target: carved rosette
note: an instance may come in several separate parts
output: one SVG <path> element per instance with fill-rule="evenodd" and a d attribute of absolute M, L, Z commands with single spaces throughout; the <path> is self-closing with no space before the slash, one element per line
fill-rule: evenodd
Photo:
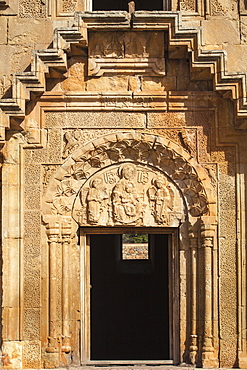
<path fill-rule="evenodd" d="M 95 141 L 94 145 L 90 144 L 76 150 L 65 162 L 57 172 L 51 185 L 48 187 L 47 194 L 52 187 L 53 195 L 54 193 L 51 208 L 53 214 L 70 215 L 73 209 L 79 210 L 84 218 L 83 213 L 88 206 L 87 200 L 82 198 L 88 196 L 89 188 L 96 193 L 95 187 L 90 183 L 89 179 L 93 180 L 92 176 L 107 167 L 116 165 L 113 172 L 109 171 L 102 172 L 101 176 L 107 176 L 108 180 L 104 180 L 101 187 L 106 187 L 108 192 L 113 193 L 113 187 L 105 186 L 107 182 L 118 183 L 121 179 L 121 175 L 117 175 L 117 169 L 126 162 L 133 163 L 136 171 L 146 172 L 137 166 L 144 166 L 149 175 L 142 175 L 148 177 L 149 184 L 141 189 L 139 185 L 138 196 L 143 192 L 143 204 L 139 208 L 152 207 L 150 203 L 151 199 L 147 192 L 149 187 L 154 186 L 151 182 L 155 176 L 162 174 L 168 181 L 172 189 L 179 189 L 183 196 L 189 214 L 193 217 L 197 217 L 208 214 L 209 210 L 209 203 L 204 186 L 206 175 L 204 170 L 186 153 L 181 154 L 182 150 L 174 144 L 165 139 L 151 135 L 135 133 L 125 133 L 121 134 L 108 135 Z M 153 211 L 154 224 L 163 224 L 158 221 L 158 211 Z M 102 193 L 99 195 L 106 203 L 110 196 Z M 87 219 L 86 224 L 98 224 L 97 219 L 90 221 Z M 74 203 L 75 197 L 77 204 L 80 197 L 81 203 L 80 207 Z M 137 184 L 139 181 L 136 176 L 132 183 Z M 118 223 L 116 217 L 111 216 L 114 223 Z M 82 187 L 86 189 L 84 194 L 82 196 L 81 189 Z M 137 223 L 142 223 L 141 213 Z M 81 223 L 74 213 L 73 214 L 77 221 Z M 111 199 L 111 207 L 115 201 Z M 50 203 L 49 199 L 46 203 Z M 133 220 L 135 224 L 137 220 Z"/>

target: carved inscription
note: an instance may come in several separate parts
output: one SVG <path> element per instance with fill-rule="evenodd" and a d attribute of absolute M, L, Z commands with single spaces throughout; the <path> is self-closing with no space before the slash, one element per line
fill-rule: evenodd
<path fill-rule="evenodd" d="M 183 206 L 181 198 L 178 191 L 172 183 L 163 175 L 152 170 L 148 170 L 142 166 L 131 163 L 127 163 L 120 165 L 115 165 L 108 169 L 102 170 L 89 181 L 86 181 L 78 193 L 74 206 L 73 212 L 73 216 L 80 225 L 102 226 L 121 225 L 133 225 L 137 226 L 146 225 L 154 225 L 177 226 L 183 217 Z M 176 200 L 173 199 L 176 194 Z"/>

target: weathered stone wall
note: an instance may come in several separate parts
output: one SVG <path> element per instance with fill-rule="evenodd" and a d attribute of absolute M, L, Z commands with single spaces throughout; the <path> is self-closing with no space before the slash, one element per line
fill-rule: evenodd
<path fill-rule="evenodd" d="M 72 170 L 76 150 L 81 150 L 91 143 L 92 149 L 96 140 L 109 135 L 120 135 L 124 132 L 131 135 L 148 134 L 164 140 L 203 168 L 211 191 L 218 225 L 214 243 L 210 245 L 212 258 L 209 264 L 212 275 L 212 301 L 210 314 L 212 318 L 212 333 L 208 336 L 213 347 L 205 351 L 205 307 L 198 303 L 206 300 L 207 294 L 201 284 L 207 276 L 204 270 L 206 257 L 203 252 L 208 246 L 200 235 L 192 235 L 199 250 L 191 248 L 192 252 L 198 253 L 196 272 L 199 280 L 195 284 L 189 270 L 192 265 L 187 236 L 181 236 L 180 255 L 181 280 L 180 293 L 180 362 L 194 360 L 199 366 L 246 367 L 246 343 L 245 220 L 246 132 L 235 128 L 235 107 L 227 90 L 215 91 L 215 82 L 208 70 L 192 67 L 190 51 L 185 46 L 169 49 L 167 42 L 169 33 L 159 30 L 137 31 L 103 30 L 93 29 L 89 36 L 89 47 L 67 49 L 66 71 L 55 69 L 46 76 L 45 91 L 42 96 L 32 95 L 30 103 L 26 98 L 26 116 L 24 121 L 18 116 L 11 121 L 12 125 L 7 134 L 7 142 L 3 148 L 2 185 L 2 257 L 3 265 L 0 269 L 3 276 L 2 367 L 8 369 L 51 367 L 80 364 L 81 307 L 80 287 L 81 281 L 80 250 L 76 224 L 72 224 L 70 234 L 65 234 L 68 211 L 61 200 L 60 208 L 55 206 L 54 195 L 59 189 L 67 207 L 69 197 L 74 197 L 72 175 L 66 168 Z M 52 41 L 55 27 L 71 27 L 74 22 L 74 11 L 88 10 L 91 4 L 81 1 L 10 1 L 0 6 L 0 94 L 5 98 L 12 96 L 11 84 L 14 73 L 29 71 L 33 50 L 48 48 Z M 227 54 L 227 71 L 232 72 L 246 72 L 246 11 L 244 3 L 211 0 L 207 7 L 199 1 L 172 2 L 172 10 L 181 10 L 185 27 L 202 27 L 202 45 L 205 50 L 224 50 Z M 56 274 L 51 276 L 55 283 L 56 338 L 51 338 L 50 307 L 50 258 L 52 243 L 56 243 L 55 256 Z M 196 323 L 196 344 L 193 349 L 188 339 L 194 325 L 188 320 L 193 309 L 188 292 L 192 295 L 195 287 L 198 300 L 195 309 Z M 66 216 L 60 225 L 54 225 L 47 231 L 47 220 L 44 216 L 55 211 L 59 215 Z M 92 167 L 100 168 L 101 164 L 97 152 L 91 158 Z M 211 351 L 211 358 L 203 358 Z M 68 312 L 64 312 L 64 306 L 69 306 Z M 59 188 L 60 183 L 65 184 L 65 188 Z M 63 297 L 69 292 L 68 301 Z"/>

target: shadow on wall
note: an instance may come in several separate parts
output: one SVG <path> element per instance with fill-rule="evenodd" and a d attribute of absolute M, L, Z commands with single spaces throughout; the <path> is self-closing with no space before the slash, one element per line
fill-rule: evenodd
<path fill-rule="evenodd" d="M 93 10 L 95 11 L 104 10 L 108 11 L 113 10 L 119 10 L 128 11 L 128 4 L 131 0 L 103 0 L 105 1 L 99 0 L 94 0 L 93 3 Z M 145 10 L 149 11 L 158 10 L 163 10 L 163 0 L 154 0 L 151 2 L 148 0 L 135 0 L 135 9 L 138 10 Z"/>

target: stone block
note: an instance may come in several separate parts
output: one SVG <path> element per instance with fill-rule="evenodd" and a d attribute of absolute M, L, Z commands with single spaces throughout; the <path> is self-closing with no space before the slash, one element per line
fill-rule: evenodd
<path fill-rule="evenodd" d="M 46 45 L 46 48 L 50 44 L 53 38 L 53 26 L 51 20 L 35 20 L 31 21 L 25 18 L 21 19 L 21 18 L 17 19 L 13 17 L 9 17 L 9 23 L 8 44 L 16 46 L 19 45 L 31 47 L 31 48 L 36 50 L 39 49 L 38 45 Z"/>
<path fill-rule="evenodd" d="M 87 84 L 87 91 L 93 91 L 102 92 L 119 91 L 117 92 L 124 91 L 128 91 L 128 76 L 118 76 L 110 77 L 112 76 L 107 77 L 103 76 L 104 77 L 97 77 L 88 79 Z"/>
<path fill-rule="evenodd" d="M 176 78 L 175 76 L 169 77 L 148 77 L 144 76 L 142 80 L 142 90 L 145 91 L 164 91 L 175 90 L 176 88 Z"/>
<path fill-rule="evenodd" d="M 71 57 L 68 61 L 68 76 L 71 77 L 82 77 L 85 75 L 86 71 L 87 58 L 83 57 Z"/>
<path fill-rule="evenodd" d="M 38 340 L 35 340 L 31 341 L 24 341 L 23 344 L 23 357 L 22 355 L 23 368 L 28 369 L 41 368 L 41 342 Z"/>
<path fill-rule="evenodd" d="M 241 44 L 246 44 L 247 42 L 247 17 L 246 15 L 242 15 L 241 17 L 240 15 L 240 19 L 241 35 Z"/>
<path fill-rule="evenodd" d="M 1 17 L 0 18 L 0 45 L 3 44 L 7 44 L 7 18 Z"/>
<path fill-rule="evenodd" d="M 85 91 L 85 86 L 86 86 L 85 82 L 84 77 L 70 77 L 65 80 L 66 81 L 61 82 L 61 89 L 66 92 L 67 91 Z"/>
<path fill-rule="evenodd" d="M 2 369 L 21 369 L 22 367 L 22 344 L 19 342 L 3 342 L 2 349 Z"/>
<path fill-rule="evenodd" d="M 8 76 L 14 73 L 23 72 L 30 64 L 31 60 L 31 56 L 33 48 L 32 46 L 27 44 L 28 45 L 23 46 L 16 44 L 18 45 L 0 45 L 0 54 L 2 58 L 2 60 L 6 61 L 7 59 L 8 63 L 0 63 L 0 75 L 4 75 Z"/>
<path fill-rule="evenodd" d="M 94 112 L 70 112 L 72 111 L 63 113 L 57 112 L 47 112 L 46 115 L 45 124 L 48 126 L 55 126 L 56 124 L 61 125 L 66 128 L 66 127 L 70 128 L 74 127 L 81 128 L 100 128 L 104 129 L 109 128 L 145 128 L 145 113 L 137 113 L 116 111 L 108 112 L 107 111 L 103 112 L 96 111 Z"/>
<path fill-rule="evenodd" d="M 128 82 L 128 90 L 131 91 L 136 92 L 141 91 L 142 85 L 142 81 L 141 77 L 135 76 L 130 76 Z"/>
<path fill-rule="evenodd" d="M 238 22 L 234 20 L 224 19 L 219 19 L 202 20 L 203 36 L 203 44 L 208 45 L 215 46 L 227 44 L 233 45 L 234 44 L 239 44 L 240 42 L 239 27 Z"/>
<path fill-rule="evenodd" d="M 38 340 L 40 337 L 40 319 L 41 321 L 40 314 L 40 310 L 38 309 L 25 309 L 24 312 L 24 321 L 23 326 L 24 336 L 24 340 Z"/>
<path fill-rule="evenodd" d="M 226 45 L 225 48 L 227 52 L 227 59 L 228 71 L 231 72 L 245 72 L 246 70 L 247 50 L 247 45 Z"/>
<path fill-rule="evenodd" d="M 185 119 L 186 115 L 185 113 L 178 113 L 162 112 L 156 113 L 147 113 L 147 127 L 150 128 L 157 128 L 174 127 L 178 127 L 185 126 L 186 118 Z"/>
<path fill-rule="evenodd" d="M 189 77 L 190 72 L 189 71 L 190 63 L 188 59 L 169 59 L 167 63 L 167 75 L 168 77 L 172 76 L 179 77 Z"/>

